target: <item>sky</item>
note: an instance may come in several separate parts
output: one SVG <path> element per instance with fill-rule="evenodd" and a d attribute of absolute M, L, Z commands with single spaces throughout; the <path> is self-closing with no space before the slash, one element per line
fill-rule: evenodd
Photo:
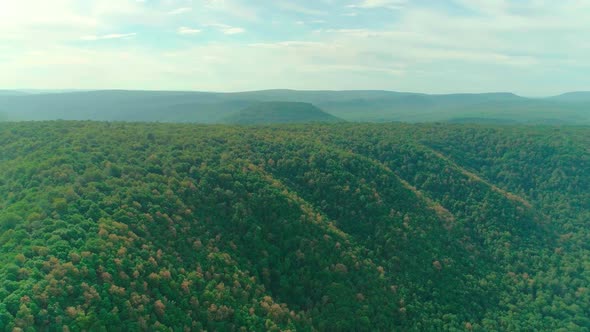
<path fill-rule="evenodd" d="M 315 90 L 373 89 L 433 93 L 473 92 L 512 92 L 527 96 L 542 96 L 590 89 L 590 0 L 299 0 L 0 0 L 0 89 L 137 89 L 162 90 L 239 91 L 281 88 Z"/>

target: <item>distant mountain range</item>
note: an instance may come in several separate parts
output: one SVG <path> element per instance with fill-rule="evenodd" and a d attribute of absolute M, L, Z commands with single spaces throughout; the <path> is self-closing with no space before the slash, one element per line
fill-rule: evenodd
<path fill-rule="evenodd" d="M 23 95 L 27 95 L 27 93 L 22 91 L 12 90 L 0 90 L 0 96 L 14 96 Z"/>
<path fill-rule="evenodd" d="M 503 123 L 590 124 L 590 92 L 574 92 L 547 98 L 528 98 L 509 93 L 458 94 L 437 95 L 386 91 L 316 91 L 272 90 L 230 93 L 166 91 L 136 91 L 114 90 L 61 92 L 2 90 L 0 94 L 0 120 L 18 121 L 27 120 L 53 120 L 57 119 L 76 120 L 167 122 L 223 123 L 252 106 L 265 102 L 299 102 L 312 104 L 330 115 L 347 121 L 380 122 L 398 121 L 405 122 L 470 122 Z M 265 123 L 273 121 L 255 121 Z"/>

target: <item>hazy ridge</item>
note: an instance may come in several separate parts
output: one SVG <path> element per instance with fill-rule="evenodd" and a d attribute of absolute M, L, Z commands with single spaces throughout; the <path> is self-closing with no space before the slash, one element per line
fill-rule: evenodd
<path fill-rule="evenodd" d="M 5 118 L 12 121 L 31 120 L 90 120 L 113 121 L 168 122 L 222 123 L 226 117 L 258 103 L 271 101 L 311 103 L 329 114 L 347 121 L 374 122 L 400 121 L 405 122 L 445 122 L 460 119 L 478 122 L 516 123 L 529 124 L 541 123 L 550 124 L 590 124 L 590 98 L 588 93 L 582 92 L 566 94 L 549 98 L 527 98 L 508 93 L 460 94 L 436 95 L 383 91 L 316 91 L 270 90 L 232 93 L 166 91 L 140 91 L 104 90 L 96 91 L 54 93 L 18 94 L 11 92 L 0 94 L 0 112 L 5 114 Z"/>

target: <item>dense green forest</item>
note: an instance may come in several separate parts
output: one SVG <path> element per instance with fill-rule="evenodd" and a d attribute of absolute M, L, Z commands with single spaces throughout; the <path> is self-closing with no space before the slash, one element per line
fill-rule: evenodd
<path fill-rule="evenodd" d="M 327 124 L 248 126 L 53 121 L 0 123 L 0 331 L 200 331 L 590 331 L 590 128 L 581 126 L 509 126 L 445 124 Z"/>

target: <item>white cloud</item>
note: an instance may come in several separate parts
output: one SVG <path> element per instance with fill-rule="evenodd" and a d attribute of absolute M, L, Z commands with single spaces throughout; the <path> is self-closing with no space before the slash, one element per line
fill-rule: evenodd
<path fill-rule="evenodd" d="M 197 34 L 201 32 L 201 30 L 187 27 L 179 27 L 177 31 L 178 34 L 185 35 Z"/>
<path fill-rule="evenodd" d="M 407 0 L 364 0 L 356 4 L 348 5 L 349 8 L 362 8 L 366 9 L 383 8 L 394 9 L 396 10 L 401 9 L 407 4 Z"/>
<path fill-rule="evenodd" d="M 77 0 L 54 0 L 50 1 L 30 0 L 0 0 L 0 38 L 3 42 L 10 41 L 14 51 L 20 48 L 26 50 L 33 47 L 42 49 L 51 47 L 74 40 L 80 40 L 80 36 L 85 36 L 89 39 L 106 35 L 111 31 L 121 30 L 121 25 L 131 23 L 138 25 L 145 22 L 158 25 L 161 19 L 154 15 L 156 11 L 133 0 L 106 0 L 81 2 Z M 160 11 L 158 15 L 162 16 Z"/>
<path fill-rule="evenodd" d="M 204 9 L 208 11 L 212 14 L 218 14 L 227 15 L 244 20 L 251 21 L 259 21 L 259 16 L 257 7 L 249 3 L 247 5 L 242 3 L 241 1 L 231 0 L 204 0 L 205 4 Z"/>
<path fill-rule="evenodd" d="M 282 42 L 264 43 L 252 43 L 247 45 L 251 47 L 262 48 L 273 48 L 277 49 L 277 48 L 281 49 L 285 48 L 302 47 L 322 47 L 323 44 L 319 42 L 297 41 L 280 41 Z"/>
<path fill-rule="evenodd" d="M 358 13 L 354 26 L 338 29 L 326 24 L 327 28 L 311 32 L 313 20 L 323 13 L 312 8 L 287 8 L 274 19 L 284 23 L 271 25 L 272 20 L 258 20 L 262 13 L 271 14 L 276 6 L 244 5 L 246 0 L 209 0 L 197 9 L 195 0 L 146 1 L 149 6 L 134 0 L 51 0 L 0 0 L 0 87 L 128 88 L 226 90 L 246 90 L 282 87 L 316 89 L 342 89 L 369 88 L 432 92 L 509 90 L 527 94 L 553 94 L 567 90 L 584 90 L 590 87 L 589 69 L 590 41 L 585 38 L 590 32 L 590 2 L 571 0 L 549 2 L 542 0 L 514 1 L 454 0 L 455 4 L 465 7 L 466 11 L 454 11 L 441 5 L 425 6 L 426 1 L 347 0 L 351 7 L 330 1 L 335 16 Z M 158 47 L 142 46 L 141 42 L 153 37 L 141 27 L 167 33 L 173 39 L 211 29 L 235 37 L 221 38 L 217 42 L 204 38 L 201 46 L 187 48 L 186 43 L 167 43 Z M 259 31 L 276 28 L 277 34 L 297 20 L 306 23 L 297 29 L 298 36 L 291 31 L 287 41 L 273 42 Z M 138 42 L 109 45 L 93 41 L 132 38 L 137 35 L 126 30 L 130 25 L 141 38 Z M 379 21 L 378 8 L 398 9 L 401 5 L 405 8 L 396 12 L 395 20 Z M 166 15 L 173 9 L 187 8 L 192 5 L 195 10 L 180 15 Z M 247 30 L 253 35 L 246 41 L 239 36 Z M 82 47 L 75 47 L 81 36 L 88 42 Z M 230 24 L 202 24 L 202 22 L 229 22 Z M 156 83 L 148 79 L 156 75 L 161 78 Z M 121 79 L 122 71 L 131 74 Z M 365 16 L 375 20 L 364 22 Z M 169 44 L 184 45 L 172 48 Z"/>
<path fill-rule="evenodd" d="M 211 24 L 207 24 L 206 26 L 215 28 L 216 29 L 222 33 L 228 35 L 232 35 L 244 33 L 246 31 L 244 28 L 236 27 L 224 24 L 217 23 L 213 23 Z"/>
<path fill-rule="evenodd" d="M 81 37 L 82 40 L 91 41 L 101 40 L 118 39 L 124 39 L 133 37 L 137 35 L 136 33 L 126 33 L 124 34 L 116 34 L 96 35 L 92 35 Z"/>
<path fill-rule="evenodd" d="M 77 26 L 81 26 L 96 25 L 96 19 L 86 15 L 82 15 L 73 10 L 69 1 L 62 0 L 58 0 L 50 2 L 29 0 L 15 1 L 4 0 L 0 2 L 0 27 L 15 26 L 21 27 L 35 25 L 66 25 L 71 24 Z"/>
<path fill-rule="evenodd" d="M 188 7 L 181 7 L 183 8 L 178 8 L 168 12 L 169 15 L 178 15 L 190 12 L 191 10 L 192 12 L 192 8 Z"/>
<path fill-rule="evenodd" d="M 320 10 L 303 6 L 292 1 L 293 2 L 281 1 L 276 1 L 275 4 L 281 9 L 287 11 L 295 12 L 301 14 L 315 16 L 324 16 L 328 14 L 327 12 Z"/>
<path fill-rule="evenodd" d="M 236 27 L 232 27 L 223 29 L 222 28 L 222 32 L 227 35 L 231 35 L 244 33 L 246 31 L 242 28 Z"/>

